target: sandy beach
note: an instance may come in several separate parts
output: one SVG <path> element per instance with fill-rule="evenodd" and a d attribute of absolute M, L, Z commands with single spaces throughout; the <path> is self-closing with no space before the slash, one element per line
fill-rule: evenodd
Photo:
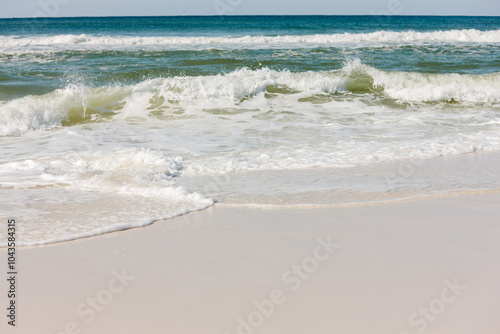
<path fill-rule="evenodd" d="M 473 334 L 498 333 L 500 322 L 497 312 L 500 307 L 500 268 L 497 263 L 500 256 L 500 192 L 426 199 L 388 204 L 351 207 L 270 209 L 215 206 L 207 210 L 156 223 L 151 226 L 53 245 L 20 248 L 18 254 L 19 277 L 16 327 L 7 326 L 5 318 L 1 325 L 2 333 L 176 333 L 229 333 L 364 333 L 428 333 Z M 2 291 L 8 291 L 5 278 L 1 285 Z M 6 259 L 6 249 L 0 249 L 0 256 Z"/>

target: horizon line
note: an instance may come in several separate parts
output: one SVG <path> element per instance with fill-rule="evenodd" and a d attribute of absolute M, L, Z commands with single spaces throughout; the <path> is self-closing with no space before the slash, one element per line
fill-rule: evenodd
<path fill-rule="evenodd" d="M 350 17 L 354 16 L 361 17 L 477 17 L 500 18 L 500 15 L 474 15 L 452 14 L 424 14 L 386 15 L 364 14 L 248 14 L 226 15 L 200 14 L 179 14 L 175 15 L 103 15 L 85 16 L 87 15 L 79 16 L 57 16 L 35 17 L 31 16 L 13 17 L 0 17 L 0 19 L 31 19 L 35 20 L 40 19 L 61 19 L 84 18 L 142 18 L 146 17 L 153 18 L 176 17 L 275 17 L 279 16 L 298 17 L 316 17 L 320 16 L 325 17 L 334 17 L 343 16 Z"/>

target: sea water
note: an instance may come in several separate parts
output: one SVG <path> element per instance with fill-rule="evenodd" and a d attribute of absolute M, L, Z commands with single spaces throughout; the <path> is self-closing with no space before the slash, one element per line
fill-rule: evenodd
<path fill-rule="evenodd" d="M 13 218 L 19 223 L 20 244 L 28 245 L 55 242 L 150 224 L 154 221 L 217 205 L 287 206 L 354 205 L 500 189 L 500 17 L 355 17 L 343 16 L 223 17 L 176 17 L 1 19 L 0 27 L 0 225 Z"/>

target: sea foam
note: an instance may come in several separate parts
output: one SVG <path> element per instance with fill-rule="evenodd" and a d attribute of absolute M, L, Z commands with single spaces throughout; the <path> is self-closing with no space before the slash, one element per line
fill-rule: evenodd
<path fill-rule="evenodd" d="M 11 185 L 10 197 L 3 202 L 13 210 L 23 203 L 32 202 L 33 193 L 43 197 L 50 193 L 50 198 L 46 198 L 47 203 L 38 208 L 36 200 L 29 209 L 23 211 L 23 218 L 42 229 L 35 234 L 28 233 L 22 240 L 21 245 L 35 245 L 69 240 L 147 225 L 156 220 L 166 219 L 190 212 L 204 209 L 213 204 L 213 200 L 178 185 L 175 179 L 182 167 L 182 159 L 178 157 L 168 157 L 158 151 L 143 149 L 123 149 L 104 152 L 96 151 L 68 152 L 64 154 L 48 154 L 28 160 L 11 162 L 0 164 L 0 182 L 4 185 Z M 104 214 L 100 220 L 95 220 L 94 215 Z M 59 212 L 64 215 L 61 219 Z M 0 247 L 5 246 L 1 241 Z M 64 214 L 71 211 L 71 215 Z M 112 215 L 106 214 L 113 211 Z"/>
<path fill-rule="evenodd" d="M 32 47 L 35 52 L 37 47 L 56 50 L 73 49 L 80 47 L 97 47 L 101 48 L 112 47 L 159 46 L 167 47 L 172 45 L 178 48 L 184 46 L 197 46 L 205 48 L 216 48 L 220 46 L 232 46 L 236 48 L 245 46 L 268 48 L 274 45 L 295 45 L 303 47 L 319 45 L 333 45 L 358 44 L 362 46 L 367 44 L 380 43 L 412 44 L 435 43 L 500 43 L 500 30 L 481 31 L 475 29 L 455 30 L 424 32 L 419 32 L 411 30 L 398 32 L 394 31 L 379 31 L 368 33 L 352 33 L 330 34 L 269 36 L 248 36 L 202 37 L 163 36 L 149 36 L 145 37 L 135 36 L 100 36 L 83 34 L 79 35 L 60 35 L 23 37 L 19 36 L 0 36 L 0 49 L 9 50 L 18 47 Z"/>
<path fill-rule="evenodd" d="M 377 97 L 386 97 L 394 99 L 396 103 L 427 103 L 496 104 L 500 102 L 500 73 L 479 75 L 461 74 L 431 74 L 412 72 L 389 72 L 380 70 L 362 63 L 357 58 L 346 63 L 340 70 L 315 72 L 291 72 L 287 70 L 278 71 L 265 68 L 254 70 L 243 68 L 227 74 L 207 76 L 158 78 L 146 80 L 136 85 L 126 86 L 119 85 L 99 88 L 88 87 L 84 85 L 71 85 L 42 96 L 28 96 L 0 103 L 0 136 L 17 135 L 36 130 L 47 129 L 64 125 L 72 125 L 91 120 L 100 115 L 113 114 L 148 117 L 152 110 L 173 107 L 185 108 L 198 105 L 231 108 L 238 108 L 242 101 L 254 99 L 272 91 L 270 96 L 285 95 L 297 101 L 305 95 L 325 94 L 339 98 L 356 94 L 370 94 Z"/>

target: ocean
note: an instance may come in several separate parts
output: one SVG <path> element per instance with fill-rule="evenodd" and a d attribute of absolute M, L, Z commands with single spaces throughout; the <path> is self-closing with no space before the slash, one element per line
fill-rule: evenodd
<path fill-rule="evenodd" d="M 0 226 L 6 225 L 8 219 L 16 219 L 20 244 L 33 245 L 74 239 L 135 227 L 216 205 L 269 207 L 362 205 L 500 189 L 500 17 L 304 16 L 219 16 L 215 17 L 141 17 L 21 19 L 0 19 Z M 0 245 L 6 246 L 5 234 L 0 234 Z"/>

